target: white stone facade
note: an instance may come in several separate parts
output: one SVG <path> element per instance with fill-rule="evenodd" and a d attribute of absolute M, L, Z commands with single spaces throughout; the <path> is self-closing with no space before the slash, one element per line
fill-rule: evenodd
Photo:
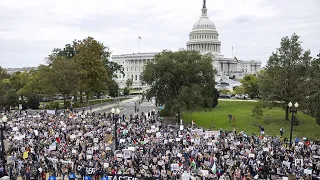
<path fill-rule="evenodd" d="M 242 78 L 245 74 L 255 74 L 260 71 L 261 67 L 261 62 L 257 61 L 243 61 L 236 58 L 225 58 L 221 53 L 221 42 L 219 39 L 219 34 L 214 23 L 211 21 L 207 15 L 207 10 L 205 0 L 202 9 L 202 13 L 199 19 L 193 26 L 192 30 L 189 35 L 189 39 L 186 45 L 188 50 L 198 50 L 202 55 L 206 54 L 212 57 L 213 61 L 212 63 L 213 67 L 217 70 L 217 75 L 223 77 L 227 76 L 233 78 L 238 79 Z M 126 80 L 130 78 L 133 79 L 133 88 L 146 87 L 141 85 L 140 78 L 142 71 L 143 73 L 144 63 L 148 61 L 152 61 L 154 57 L 158 52 L 152 53 L 140 53 L 117 55 L 112 55 L 112 60 L 123 66 L 125 75 L 124 77 L 121 73 L 117 73 L 117 78 L 115 79 L 118 83 L 120 88 L 124 88 L 126 85 Z"/>
<path fill-rule="evenodd" d="M 116 73 L 117 77 L 115 80 L 119 85 L 120 88 L 125 88 L 127 79 L 132 79 L 133 81 L 133 85 L 132 83 L 133 88 L 142 88 L 146 86 L 142 86 L 140 79 L 141 79 L 141 75 L 143 71 L 145 63 L 153 60 L 155 55 L 158 53 L 156 52 L 154 53 L 135 53 L 131 54 L 113 55 L 112 57 L 112 61 L 114 61 L 123 66 L 124 70 L 124 75 L 119 72 Z"/>

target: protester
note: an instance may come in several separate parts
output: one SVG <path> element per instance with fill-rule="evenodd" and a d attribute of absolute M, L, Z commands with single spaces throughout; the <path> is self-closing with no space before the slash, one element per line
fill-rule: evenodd
<path fill-rule="evenodd" d="M 4 136 L 9 140 L 8 153 L 8 169 L 16 169 L 15 176 L 24 175 L 26 179 L 45 179 L 46 174 L 51 174 L 49 180 L 56 180 L 56 174 L 63 177 L 67 176 L 71 180 L 77 177 L 88 180 L 123 176 L 134 177 L 138 179 L 178 179 L 184 177 L 207 179 L 265 179 L 293 175 L 300 179 L 309 175 L 320 176 L 320 150 L 319 142 L 313 141 L 306 138 L 297 138 L 290 151 L 286 141 L 281 138 L 264 135 L 264 126 L 259 127 L 262 135 L 248 134 L 244 131 L 237 132 L 224 130 L 216 131 L 206 131 L 193 125 L 169 125 L 157 119 L 154 112 L 133 114 L 129 117 L 112 115 L 77 112 L 54 112 L 49 111 L 37 113 L 27 112 L 21 113 L 7 114 L 9 120 L 7 124 L 8 130 Z M 116 151 L 114 134 L 115 126 L 117 122 L 117 140 L 118 148 Z"/>

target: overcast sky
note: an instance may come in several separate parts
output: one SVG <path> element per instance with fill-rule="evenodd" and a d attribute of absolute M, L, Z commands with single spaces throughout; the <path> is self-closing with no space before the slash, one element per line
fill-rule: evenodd
<path fill-rule="evenodd" d="M 201 14 L 202 0 L 89 0 L 1 0 L 0 7 L 0 66 L 7 67 L 18 67 L 35 66 L 45 63 L 44 59 L 55 48 L 61 47 L 75 39 L 82 39 L 91 36 L 107 45 L 114 54 L 133 53 L 138 51 L 138 36 L 143 37 L 140 41 L 140 52 L 157 52 L 164 49 L 175 50 L 185 48 L 188 37 L 193 25 Z M 279 45 L 281 37 L 290 36 L 295 32 L 300 36 L 303 43 L 303 48 L 311 50 L 313 57 L 319 52 L 320 46 L 319 42 L 320 22 L 320 0 L 207 0 L 208 14 L 215 24 L 220 35 L 219 39 L 222 41 L 222 53 L 227 57 L 232 57 L 232 45 L 234 49 L 234 55 L 243 60 L 260 60 L 264 65 L 271 54 Z"/>

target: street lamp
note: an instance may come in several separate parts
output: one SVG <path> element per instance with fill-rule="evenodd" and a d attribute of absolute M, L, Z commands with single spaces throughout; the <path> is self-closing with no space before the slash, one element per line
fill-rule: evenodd
<path fill-rule="evenodd" d="M 111 110 L 113 121 L 114 119 L 115 126 L 114 130 L 115 142 L 115 150 L 118 150 L 118 146 L 117 135 L 117 120 L 118 116 L 120 113 L 120 109 L 118 108 L 116 109 L 112 108 Z M 116 117 L 115 115 L 116 113 Z"/>
<path fill-rule="evenodd" d="M 290 150 L 292 146 L 292 136 L 293 128 L 294 114 L 297 113 L 297 109 L 299 105 L 297 102 L 294 104 L 294 107 L 293 105 L 290 101 L 288 105 L 290 111 L 292 114 L 291 122 L 290 135 Z"/>
<path fill-rule="evenodd" d="M 0 121 L 0 123 L 3 123 L 3 125 L 1 125 L 1 142 L 2 154 L 1 158 L 3 162 L 3 171 L 5 175 L 6 173 L 6 169 L 5 165 L 6 167 L 5 160 L 5 153 L 4 138 L 4 130 L 6 129 L 7 117 L 5 116 L 4 115 Z"/>

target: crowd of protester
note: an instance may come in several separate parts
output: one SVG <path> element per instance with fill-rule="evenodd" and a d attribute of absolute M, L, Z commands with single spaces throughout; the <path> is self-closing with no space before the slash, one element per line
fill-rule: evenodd
<path fill-rule="evenodd" d="M 206 179 L 236 180 L 247 179 L 279 179 L 295 177 L 299 179 L 309 179 L 320 176 L 320 146 L 318 142 L 302 138 L 296 138 L 291 147 L 286 140 L 281 137 L 270 137 L 264 133 L 265 129 L 259 134 L 249 134 L 244 131 L 237 132 L 225 130 L 215 131 L 202 129 L 193 124 L 189 125 L 178 124 L 174 125 L 167 124 L 157 118 L 154 112 L 141 112 L 128 116 L 122 115 L 79 112 L 27 112 L 6 113 L 2 115 L 8 118 L 4 135 L 6 148 L 6 170 L 10 179 L 17 179 L 18 175 L 25 179 L 45 179 L 49 176 L 67 178 L 71 175 L 86 179 L 99 179 L 106 177 L 125 176 L 138 179 Z"/>

